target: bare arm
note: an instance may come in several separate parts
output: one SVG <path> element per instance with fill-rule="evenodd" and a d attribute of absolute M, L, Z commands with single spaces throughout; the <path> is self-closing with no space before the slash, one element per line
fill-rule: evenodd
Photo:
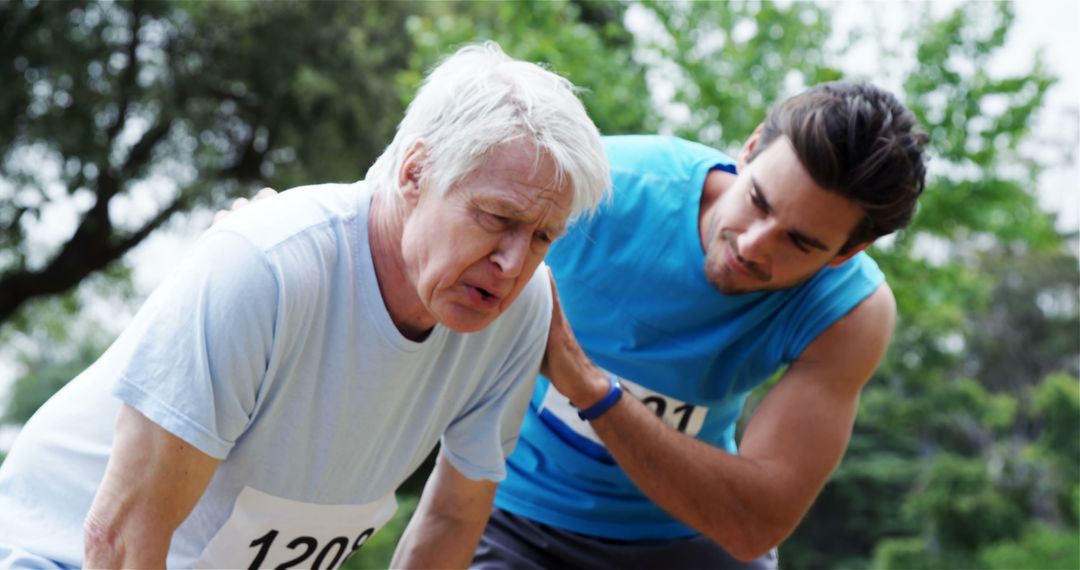
<path fill-rule="evenodd" d="M 125 403 L 118 414 L 112 453 L 103 479 L 84 523 L 84 566 L 88 568 L 165 568 L 167 555 L 173 532 L 189 514 L 205 490 L 219 462 L 154 423 Z"/>
<path fill-rule="evenodd" d="M 486 480 L 470 480 L 451 465 L 441 451 L 435 468 L 425 487 L 418 507 L 397 547 L 390 568 L 466 568 L 471 560 L 489 516 L 497 483 Z"/>
<path fill-rule="evenodd" d="M 811 343 L 754 412 L 736 456 L 670 428 L 638 400 L 624 396 L 615 406 L 591 424 L 621 467 L 648 497 L 675 517 L 713 539 L 737 558 L 748 560 L 761 556 L 793 531 L 841 459 L 850 437 L 860 391 L 884 355 L 895 320 L 895 303 L 890 289 L 885 284 Z M 557 304 L 544 369 L 556 388 L 582 409 L 599 400 L 608 388 L 605 376 L 584 356 Z"/>

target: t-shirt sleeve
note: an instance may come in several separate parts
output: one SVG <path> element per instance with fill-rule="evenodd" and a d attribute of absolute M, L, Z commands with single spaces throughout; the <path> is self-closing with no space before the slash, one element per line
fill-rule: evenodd
<path fill-rule="evenodd" d="M 506 477 L 505 461 L 516 445 L 523 418 L 530 399 L 546 346 L 552 307 L 552 300 L 546 267 L 541 266 L 526 290 L 516 302 L 526 301 L 530 304 L 529 310 L 518 312 L 510 328 L 514 328 L 511 340 L 505 345 L 507 357 L 491 386 L 474 406 L 452 422 L 442 435 L 442 451 L 458 471 L 473 480 L 486 479 L 498 482 Z M 530 288 L 532 295 L 526 295 Z"/>
<path fill-rule="evenodd" d="M 114 394 L 155 423 L 213 457 L 223 460 L 250 422 L 272 347 L 278 300 L 278 282 L 263 253 L 242 236 L 226 231 L 213 231 L 202 238 L 181 266 L 153 293 L 117 342 L 122 343 L 120 373 L 112 389 Z"/>

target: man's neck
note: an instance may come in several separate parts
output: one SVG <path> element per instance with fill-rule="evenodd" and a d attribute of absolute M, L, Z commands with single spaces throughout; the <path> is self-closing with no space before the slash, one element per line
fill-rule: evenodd
<path fill-rule="evenodd" d="M 736 175 L 721 169 L 714 168 L 707 175 L 702 191 L 699 207 L 698 224 L 699 238 L 704 252 L 716 229 L 713 227 L 716 209 L 724 192 L 733 185 L 736 179 Z"/>
<path fill-rule="evenodd" d="M 421 341 L 428 336 L 435 324 L 435 320 L 427 311 L 416 293 L 416 289 L 406 269 L 402 252 L 402 239 L 406 215 L 406 205 L 393 202 L 394 198 L 389 198 L 377 192 L 373 197 L 368 220 L 368 238 L 380 295 L 393 323 L 402 335 L 413 341 Z"/>

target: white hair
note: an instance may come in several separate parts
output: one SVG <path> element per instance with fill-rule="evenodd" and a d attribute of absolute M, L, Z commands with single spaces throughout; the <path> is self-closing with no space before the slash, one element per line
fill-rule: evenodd
<path fill-rule="evenodd" d="M 520 139 L 531 142 L 554 162 L 556 180 L 561 185 L 568 179 L 573 191 L 570 220 L 593 211 L 608 194 L 610 185 L 608 164 L 597 128 L 588 116 L 571 83 L 566 79 L 536 64 L 516 60 L 506 55 L 495 42 L 465 46 L 435 67 L 426 78 L 399 125 L 394 139 L 367 172 L 366 179 L 379 192 L 397 197 L 400 193 L 398 174 L 407 152 L 417 140 L 423 140 L 428 154 L 422 168 L 434 191 L 443 193 L 481 166 L 487 154 L 498 145 Z"/>

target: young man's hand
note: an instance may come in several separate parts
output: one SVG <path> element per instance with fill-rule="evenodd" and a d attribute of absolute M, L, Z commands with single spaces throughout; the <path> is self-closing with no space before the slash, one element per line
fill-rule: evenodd
<path fill-rule="evenodd" d="M 276 195 L 277 191 L 269 187 L 264 187 L 255 194 L 250 200 L 242 197 L 235 199 L 227 210 L 219 210 L 214 214 L 213 223 L 216 224 L 234 212 L 244 208 L 252 201 L 262 200 Z"/>
<path fill-rule="evenodd" d="M 593 363 L 584 352 L 577 340 L 562 310 L 554 278 L 549 271 L 553 301 L 553 311 L 546 352 L 541 367 L 541 373 L 550 380 L 555 388 L 570 400 L 573 405 L 582 410 L 592 406 L 606 395 L 610 385 L 606 374 Z"/>

